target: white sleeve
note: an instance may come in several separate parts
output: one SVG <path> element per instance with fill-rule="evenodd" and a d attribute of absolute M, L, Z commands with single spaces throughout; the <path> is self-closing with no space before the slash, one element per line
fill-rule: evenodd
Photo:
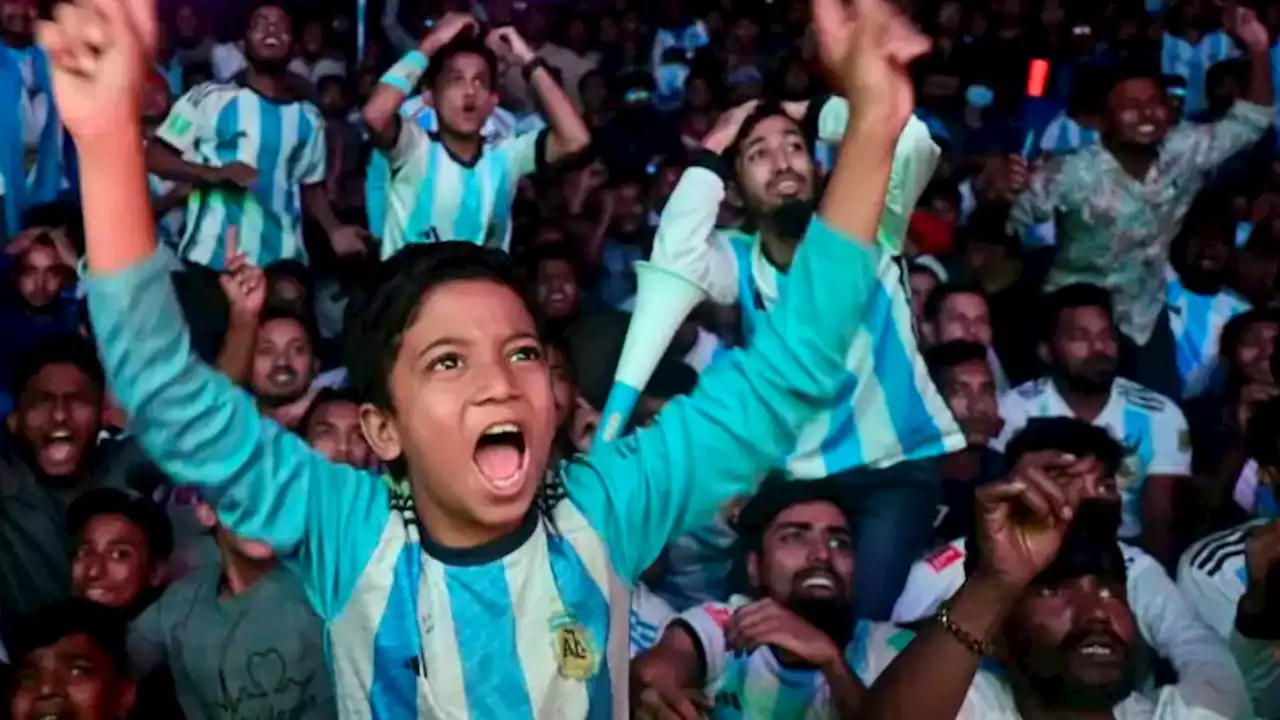
<path fill-rule="evenodd" d="M 546 141 L 546 130 L 536 130 L 506 137 L 495 145 L 495 151 L 502 153 L 505 157 L 509 168 L 513 175 L 517 178 L 532 174 L 539 169 L 539 148 L 543 146 Z"/>
<path fill-rule="evenodd" d="M 1189 476 L 1191 472 L 1191 441 L 1189 429 L 1183 413 L 1171 400 L 1165 399 L 1165 408 L 1152 416 L 1152 455 L 1147 471 L 1147 475 Z"/>
<path fill-rule="evenodd" d="M 414 118 L 401 118 L 399 123 L 400 127 L 395 144 L 391 149 L 384 151 L 392 174 L 403 167 L 407 161 L 430 141 L 425 132 Z"/>
<path fill-rule="evenodd" d="M 955 543 L 949 543 L 925 558 L 913 564 L 903 590 L 894 607 L 891 620 L 896 623 L 910 623 L 932 615 L 944 601 L 950 599 L 964 582 L 964 551 L 956 547 Z"/>
<path fill-rule="evenodd" d="M 1024 388 L 1020 387 L 1004 393 L 998 400 L 998 411 L 1003 423 L 1001 431 L 990 443 L 990 448 L 997 452 L 1004 453 L 1009 442 L 1027 423 L 1029 414 L 1027 401 L 1023 398 L 1020 391 Z"/>
<path fill-rule="evenodd" d="M 1216 712 L 1226 717 L 1239 717 L 1247 711 L 1248 703 L 1243 677 L 1234 662 L 1226 642 L 1198 618 L 1195 612 L 1158 562 L 1145 553 L 1135 553 L 1128 575 L 1129 601 L 1142 635 L 1159 655 L 1169 661 L 1177 672 L 1179 693 L 1188 703 Z"/>
<path fill-rule="evenodd" d="M 1190 556 L 1199 546 L 1197 545 L 1188 550 L 1181 559 L 1178 570 L 1177 585 L 1183 597 L 1191 606 L 1202 620 L 1217 633 L 1218 637 L 1224 639 L 1229 638 L 1235 626 L 1236 610 L 1239 598 L 1232 596 L 1224 590 L 1222 586 L 1204 572 L 1193 567 L 1190 562 Z"/>
<path fill-rule="evenodd" d="M 711 687 L 716 684 L 725 671 L 725 662 L 728 652 L 725 630 L 734 613 L 733 606 L 723 603 L 706 603 L 691 608 L 678 615 L 672 622 L 682 621 L 692 631 L 695 639 L 701 647 L 706 666 L 705 671 L 704 686 Z"/>
<path fill-rule="evenodd" d="M 1183 695 L 1181 685 L 1166 685 L 1159 690 L 1152 720 L 1222 720 L 1229 717 L 1242 717 L 1240 716 L 1224 716 L 1209 709 L 1197 706 L 1188 698 Z"/>
<path fill-rule="evenodd" d="M 185 157 L 194 154 L 200 141 L 211 139 L 214 129 L 213 119 L 221 105 L 220 100 L 224 95 L 216 84 L 205 83 L 191 89 L 175 102 L 165 120 L 156 131 L 156 138 L 177 150 Z"/>
<path fill-rule="evenodd" d="M 650 259 L 657 266 L 672 270 L 697 283 L 718 304 L 731 304 L 738 299 L 736 262 L 722 251 L 716 251 L 714 241 L 717 215 L 725 194 L 725 183 L 714 171 L 694 165 L 684 172 L 661 214 Z"/>

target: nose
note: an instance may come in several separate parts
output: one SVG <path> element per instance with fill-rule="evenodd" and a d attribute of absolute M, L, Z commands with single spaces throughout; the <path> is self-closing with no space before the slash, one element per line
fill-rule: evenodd
<path fill-rule="evenodd" d="M 65 420 L 68 416 L 68 408 L 65 400 L 60 399 L 53 404 L 52 413 L 52 418 L 56 421 L 60 421 Z"/>
<path fill-rule="evenodd" d="M 100 579 L 105 575 L 103 559 L 99 553 L 94 552 L 90 552 L 85 559 L 85 570 L 87 579 L 92 580 L 96 580 Z"/>
<path fill-rule="evenodd" d="M 828 564 L 831 557 L 831 551 L 829 543 L 825 538 L 817 538 L 809 546 L 808 558 L 811 564 Z"/>
<path fill-rule="evenodd" d="M 480 370 L 478 402 L 503 402 L 513 399 L 519 395 L 518 387 L 513 376 L 513 371 L 510 363 L 500 362 L 483 364 Z"/>

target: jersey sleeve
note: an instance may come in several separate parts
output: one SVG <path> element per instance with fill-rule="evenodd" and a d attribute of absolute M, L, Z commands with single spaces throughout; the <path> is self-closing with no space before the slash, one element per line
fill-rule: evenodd
<path fill-rule="evenodd" d="M 304 111 L 308 120 L 315 124 L 316 130 L 311 135 L 301 152 L 300 173 L 300 185 L 311 185 L 323 182 L 326 178 L 328 150 L 326 140 L 326 125 L 318 110 L 310 106 Z"/>
<path fill-rule="evenodd" d="M 1193 566 L 1190 556 L 1201 546 L 1197 545 L 1187 551 L 1180 562 L 1177 577 L 1177 586 L 1182 596 L 1196 612 L 1199 618 L 1209 625 L 1217 634 L 1219 638 L 1228 638 L 1234 628 L 1238 598 L 1227 592 L 1224 587 L 1205 571 Z"/>
<path fill-rule="evenodd" d="M 632 582 L 654 561 L 667 541 L 714 520 L 726 501 L 752 494 L 777 461 L 795 446 L 800 427 L 830 405 L 848 374 L 843 364 L 878 280 L 875 272 L 880 252 L 875 246 L 846 238 L 816 217 L 799 247 L 790 275 L 788 290 L 760 321 L 749 347 L 731 353 L 705 370 L 691 395 L 671 400 L 650 426 L 599 448 L 571 463 L 566 470 L 567 492 L 608 545 L 618 573 Z"/>
<path fill-rule="evenodd" d="M 399 130 L 395 143 L 390 150 L 383 151 L 386 157 L 389 168 L 392 173 L 399 171 L 416 153 L 420 152 L 431 142 L 425 130 L 413 119 L 402 118 L 399 121 Z"/>
<path fill-rule="evenodd" d="M 250 395 L 197 358 L 162 253 L 155 253 L 146 262 L 113 274 L 88 279 L 88 304 L 109 387 L 130 419 L 129 430 L 158 468 L 177 484 L 193 486 L 216 509 L 219 519 L 235 534 L 269 543 L 301 578 L 318 612 L 329 618 L 349 594 L 376 545 L 390 513 L 388 486 L 354 469 L 328 463 L 297 436 L 260 415 Z"/>
<path fill-rule="evenodd" d="M 211 139 L 214 128 L 214 120 L 225 98 L 225 94 L 216 83 L 206 83 L 195 87 L 180 97 L 174 104 L 165 120 L 156 131 L 156 138 L 184 154 L 194 152 L 200 142 Z"/>
<path fill-rule="evenodd" d="M 720 304 L 730 304 L 738 300 L 738 271 L 731 253 L 717 252 L 716 223 L 720 207 L 725 197 L 725 183 L 713 170 L 695 164 L 683 173 L 661 214 L 650 260 L 656 265 L 676 272 L 692 280 L 707 291 L 713 301 Z"/>
<path fill-rule="evenodd" d="M 1180 693 L 1190 704 L 1216 712 L 1224 717 L 1241 717 L 1247 709 L 1244 681 L 1222 638 L 1202 622 L 1169 576 L 1155 559 L 1136 548 L 1130 550 L 1134 558 L 1128 570 L 1129 602 L 1142 636 L 1160 656 L 1167 660 L 1177 672 Z"/>
<path fill-rule="evenodd" d="M 724 674 L 728 652 L 725 632 L 734 612 L 734 606 L 724 603 L 706 603 L 691 608 L 678 615 L 672 623 L 678 622 L 691 631 L 695 641 L 699 644 L 705 665 L 704 687 L 714 687 Z"/>
<path fill-rule="evenodd" d="M 167 647 L 162 617 L 164 604 L 161 600 L 150 604 L 130 625 L 127 638 L 128 656 L 136 677 L 145 676 L 157 668 L 167 664 Z"/>
<path fill-rule="evenodd" d="M 964 549 L 954 542 L 944 545 L 923 559 L 913 564 L 902 592 L 895 605 L 891 618 L 894 623 L 910 623 L 931 616 L 943 602 L 951 598 L 964 582 Z"/>
<path fill-rule="evenodd" d="M 912 630 L 886 623 L 876 623 L 860 620 L 855 629 L 854 637 L 846 651 L 846 661 L 865 687 L 870 687 L 900 653 L 904 651 L 916 635 Z"/>
<path fill-rule="evenodd" d="M 998 399 L 998 411 L 1003 423 L 1001 431 L 990 443 L 991 449 L 1003 454 L 1008 444 L 1026 425 L 1030 416 L 1030 404 L 1026 396 L 1032 391 L 1033 385 L 1022 385 L 1005 393 Z"/>
<path fill-rule="evenodd" d="M 496 146 L 496 150 L 504 155 L 510 173 L 517 178 L 532 174 L 546 168 L 546 149 L 549 130 L 545 128 L 539 130 L 513 135 L 502 140 Z"/>
<path fill-rule="evenodd" d="M 1152 455 L 1147 471 L 1147 475 L 1187 476 L 1191 474 L 1191 437 L 1187 422 L 1183 413 L 1172 401 L 1165 399 L 1163 410 L 1152 415 Z"/>

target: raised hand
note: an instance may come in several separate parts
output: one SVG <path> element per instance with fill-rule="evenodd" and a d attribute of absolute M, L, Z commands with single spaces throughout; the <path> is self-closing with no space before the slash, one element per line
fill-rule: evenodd
<path fill-rule="evenodd" d="M 264 271 L 253 265 L 245 255 L 238 250 L 238 230 L 232 226 L 227 232 L 224 253 L 225 270 L 219 276 L 220 284 L 229 304 L 231 314 L 235 318 L 257 321 L 265 304 L 267 292 L 267 284 Z"/>
<path fill-rule="evenodd" d="M 982 487 L 976 493 L 977 538 L 973 551 L 979 555 L 978 575 L 1014 593 L 1019 592 L 1055 558 L 1081 497 L 1099 495 L 1097 461 L 1092 459 L 1081 460 L 1058 452 L 1038 452 L 1025 455 L 1005 480 Z"/>
<path fill-rule="evenodd" d="M 535 53 L 514 27 L 504 26 L 490 31 L 485 41 L 487 46 L 502 59 L 518 65 L 523 65 L 534 59 Z"/>
<path fill-rule="evenodd" d="M 703 148 L 719 154 L 724 153 L 736 140 L 744 122 L 756 109 L 759 104 L 759 100 L 751 100 L 722 113 L 712 128 L 703 138 Z"/>
<path fill-rule="evenodd" d="M 154 0 L 77 0 L 56 4 L 52 20 L 39 23 L 36 36 L 49 58 L 54 93 L 60 119 L 79 145 L 87 141 L 116 142 L 125 134 L 141 139 L 140 132 L 130 134 L 128 128 L 140 127 L 143 91 L 154 64 L 158 28 Z"/>
<path fill-rule="evenodd" d="M 434 55 L 442 47 L 464 33 L 476 33 L 480 30 L 478 22 L 470 13 L 450 12 L 444 15 L 435 25 L 423 41 L 419 49 L 428 56 Z"/>
<path fill-rule="evenodd" d="M 1270 49 L 1269 32 L 1254 10 L 1236 3 L 1225 3 L 1222 20 L 1224 28 L 1238 39 L 1251 52 L 1265 52 Z"/>

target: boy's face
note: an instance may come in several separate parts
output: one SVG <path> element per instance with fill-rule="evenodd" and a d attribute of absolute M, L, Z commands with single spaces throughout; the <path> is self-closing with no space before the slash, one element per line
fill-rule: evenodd
<path fill-rule="evenodd" d="M 372 447 L 385 462 L 403 459 L 411 477 L 418 509 L 439 543 L 460 547 L 479 545 L 517 527 L 526 514 L 542 480 L 554 432 L 555 416 L 549 374 L 533 319 L 520 297 L 511 289 L 490 280 L 451 281 L 427 292 L 416 317 L 406 331 L 388 381 L 392 408 L 387 412 L 367 406 L 361 422 Z"/>
<path fill-rule="evenodd" d="M 43 720 L 50 717 L 59 720 L 110 720 L 126 717 L 133 704 L 133 687 L 127 679 L 120 677 L 110 658 L 86 634 L 75 634 L 60 639 L 53 644 L 38 649 L 17 661 L 16 681 L 10 700 L 10 712 L 14 720 Z"/>
<path fill-rule="evenodd" d="M 293 38 L 291 18 L 283 8 L 273 5 L 265 5 L 256 10 L 251 17 L 248 30 L 245 37 L 246 53 L 253 62 L 276 66 L 286 64 L 292 55 Z"/>
<path fill-rule="evenodd" d="M 567 260 L 556 258 L 542 260 L 537 269 L 536 294 L 544 315 L 547 319 L 560 320 L 571 318 L 578 311 L 579 297 L 579 289 L 574 268 Z"/>
<path fill-rule="evenodd" d="M 1168 133 L 1171 119 L 1171 110 L 1163 89 L 1153 78 L 1133 78 L 1119 83 L 1112 89 L 1108 99 L 1109 104 L 1107 122 L 1109 133 L 1122 143 L 1141 146 L 1156 146 L 1163 142 Z"/>
<path fill-rule="evenodd" d="M 55 249 L 45 244 L 35 242 L 19 259 L 16 281 L 19 294 L 26 305 L 34 309 L 46 308 L 57 299 L 67 279 L 67 270 L 60 262 Z"/>
<path fill-rule="evenodd" d="M 442 127 L 460 136 L 478 136 L 497 103 L 497 96 L 493 88 L 493 79 L 488 65 L 484 58 L 477 54 L 463 52 L 449 57 L 432 89 L 435 106 Z"/>
<path fill-rule="evenodd" d="M 154 566 L 146 536 L 140 527 L 120 514 L 103 514 L 90 519 L 77 539 L 75 554 L 72 560 L 72 588 L 75 595 L 95 603 L 116 608 L 126 608 L 132 605 L 152 582 Z"/>
<path fill-rule="evenodd" d="M 266 323 L 260 328 L 254 355 L 251 376 L 251 388 L 256 395 L 263 400 L 286 403 L 301 398 L 307 391 L 313 378 L 315 367 L 315 360 L 306 330 L 297 321 L 287 318 L 277 318 Z"/>

